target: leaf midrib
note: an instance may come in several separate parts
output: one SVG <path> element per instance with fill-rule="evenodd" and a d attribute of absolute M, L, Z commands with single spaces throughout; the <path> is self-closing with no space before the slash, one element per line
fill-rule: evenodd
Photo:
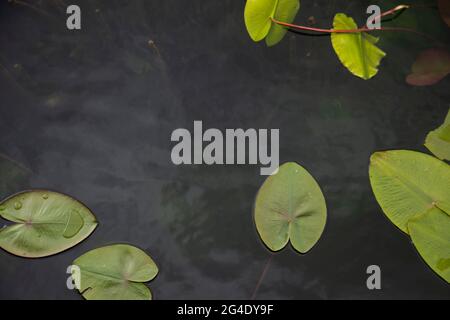
<path fill-rule="evenodd" d="M 98 271 L 95 271 L 91 269 L 85 267 L 79 266 L 81 270 L 81 274 L 84 272 L 86 272 L 92 275 L 99 276 L 109 279 L 116 282 L 124 282 L 122 281 L 136 282 L 125 278 L 121 278 L 106 274 L 102 273 Z"/>
<path fill-rule="evenodd" d="M 16 225 L 68 225 L 72 226 L 73 225 L 78 225 L 76 224 L 61 222 L 22 222 L 16 221 L 15 224 L 8 226 L 8 227 Z M 84 225 L 95 225 L 99 223 L 95 221 L 94 221 L 83 221 L 84 223 Z"/>
<path fill-rule="evenodd" d="M 277 11 L 279 3 L 279 0 L 276 0 L 275 3 L 273 10 L 270 16 L 270 17 L 274 19 L 275 17 L 275 15 Z M 271 26 L 273 23 L 274 22 L 271 22 Z"/>
<path fill-rule="evenodd" d="M 426 204 L 433 205 L 434 201 L 438 201 L 433 199 L 433 197 L 423 190 L 412 181 L 403 175 L 400 171 L 396 171 L 394 170 L 390 167 L 388 162 L 383 162 L 381 163 L 385 165 L 380 165 L 380 169 L 383 170 L 388 171 L 388 172 L 393 179 L 400 181 L 403 186 L 414 194 L 417 194 L 419 199 L 424 200 L 422 201 Z"/>
<path fill-rule="evenodd" d="M 92 269 L 80 266 L 79 266 L 81 270 L 81 273 L 86 272 L 92 275 L 97 276 L 103 277 L 115 282 L 121 282 L 126 281 L 132 283 L 136 283 L 136 284 L 140 283 L 144 283 L 150 281 L 151 281 L 151 279 L 147 281 L 137 281 L 131 280 L 127 278 L 119 278 L 111 275 L 105 274 L 101 272 L 92 270 Z"/>
<path fill-rule="evenodd" d="M 450 243 L 449 239 L 445 238 L 443 238 L 439 233 L 439 237 L 436 232 L 428 232 L 430 228 L 423 228 L 421 222 L 420 224 L 420 219 L 426 216 L 427 215 L 432 214 L 434 210 L 436 210 L 441 214 L 446 215 L 445 211 L 444 211 L 438 207 L 435 207 L 431 209 L 422 214 L 408 222 L 408 228 L 409 230 L 409 225 L 412 224 L 416 223 L 420 230 L 426 230 L 427 238 L 432 238 L 436 240 L 441 241 L 445 243 Z"/>
<path fill-rule="evenodd" d="M 368 68 L 368 64 L 366 58 L 366 49 L 364 40 L 363 33 L 358 33 L 357 35 L 360 48 L 360 52 L 362 64 L 363 66 L 364 78 L 368 79 L 370 76 Z"/>

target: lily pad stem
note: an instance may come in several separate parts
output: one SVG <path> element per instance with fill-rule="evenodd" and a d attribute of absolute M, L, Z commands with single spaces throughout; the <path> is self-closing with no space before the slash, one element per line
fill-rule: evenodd
<path fill-rule="evenodd" d="M 255 288 L 252 295 L 251 300 L 255 300 L 256 296 L 263 281 L 269 269 L 271 263 L 273 259 L 274 254 L 271 254 L 267 262 L 266 263 L 264 268 L 262 272 Z"/>
<path fill-rule="evenodd" d="M 317 28 L 287 23 L 271 18 L 272 22 L 285 27 L 302 31 L 306 31 L 322 33 L 359 33 L 363 32 L 384 31 L 392 31 L 409 32 L 426 38 L 433 41 L 437 41 L 428 35 L 413 29 L 400 27 L 386 27 L 378 29 L 371 29 L 366 26 L 361 28 L 355 29 L 344 30 L 332 29 L 327 29 Z M 381 18 L 396 13 L 396 12 L 410 8 L 410 6 L 406 5 L 399 5 L 392 9 L 380 14 L 377 18 Z"/>
<path fill-rule="evenodd" d="M 21 5 L 30 9 L 36 12 L 49 17 L 53 17 L 51 14 L 27 2 L 19 0 L 8 0 L 9 3 L 14 4 Z"/>

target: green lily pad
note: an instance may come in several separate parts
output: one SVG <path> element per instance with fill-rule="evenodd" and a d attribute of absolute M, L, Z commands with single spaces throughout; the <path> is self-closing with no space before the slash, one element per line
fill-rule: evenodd
<path fill-rule="evenodd" d="M 327 211 L 325 199 L 318 184 L 314 179 L 304 168 L 297 164 L 292 162 L 283 164 L 275 175 L 269 176 L 260 189 L 257 196 L 255 206 L 255 221 L 258 232 L 262 240 L 269 249 L 273 251 L 278 251 L 284 248 L 289 241 L 295 249 L 301 253 L 306 253 L 315 245 L 322 235 L 326 223 Z"/>
<path fill-rule="evenodd" d="M 399 228 L 404 232 L 408 233 L 407 225 L 411 219 L 424 213 L 435 207 L 439 208 L 446 213 L 450 214 L 450 166 L 434 157 L 418 152 L 403 150 L 376 152 L 371 157 L 369 173 L 371 185 L 376 198 L 386 216 Z"/>
<path fill-rule="evenodd" d="M 158 272 L 158 268 L 152 259 L 142 250 L 133 246 L 122 244 L 116 244 L 95 249 L 84 254 L 74 261 L 73 266 L 79 267 L 79 291 L 86 300 L 150 300 L 152 295 L 149 289 L 144 283 L 150 281 L 155 278 Z M 72 275 L 76 275 L 74 267 L 72 267 Z"/>
<path fill-rule="evenodd" d="M 333 48 L 342 64 L 354 75 L 363 79 L 368 80 L 377 74 L 379 64 L 386 54 L 375 45 L 379 39 L 367 33 L 362 32 L 358 33 L 332 33 L 331 38 Z M 349 30 L 358 29 L 358 27 L 354 20 L 342 13 L 338 13 L 334 18 L 333 27 L 336 30 Z"/>
<path fill-rule="evenodd" d="M 5 250 L 15 255 L 30 258 L 44 257 L 58 253 L 70 248 L 81 242 L 93 232 L 97 225 L 95 217 L 87 207 L 78 201 L 66 195 L 46 190 L 38 190 L 34 191 L 26 191 L 12 196 L 0 203 L 0 217 L 16 223 L 0 230 L 0 247 Z"/>
<path fill-rule="evenodd" d="M 289 23 L 293 22 L 300 8 L 300 0 L 278 0 L 277 8 L 274 15 L 274 19 L 284 22 Z M 275 23 L 272 23 L 270 30 L 266 38 L 266 43 L 268 47 L 273 46 L 279 43 L 283 39 L 286 34 L 288 30 L 286 27 L 279 25 Z"/>
<path fill-rule="evenodd" d="M 444 124 L 437 129 L 429 133 L 427 137 L 425 142 L 425 146 L 437 157 L 442 160 L 450 160 L 450 109 L 444 123 Z"/>
<path fill-rule="evenodd" d="M 244 13 L 244 19 L 247 30 L 252 40 L 256 42 L 260 41 L 266 38 L 266 44 L 271 47 L 281 41 L 287 32 L 287 28 L 276 24 L 272 22 L 272 19 L 288 23 L 292 22 L 297 14 L 300 7 L 300 0 L 247 0 Z"/>
<path fill-rule="evenodd" d="M 450 217 L 441 210 L 437 208 L 433 208 L 428 212 L 410 220 L 408 224 L 408 229 L 413 243 L 422 257 L 429 266 L 448 283 L 450 283 Z"/>
<path fill-rule="evenodd" d="M 244 14 L 244 18 L 246 27 L 249 34 L 253 41 L 257 42 L 262 40 L 266 37 L 270 30 L 272 23 L 271 18 L 273 18 L 278 0 L 248 0 L 245 7 Z"/>

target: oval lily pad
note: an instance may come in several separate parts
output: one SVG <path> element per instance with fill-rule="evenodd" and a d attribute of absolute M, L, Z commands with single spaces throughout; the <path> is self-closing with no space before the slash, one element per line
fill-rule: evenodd
<path fill-rule="evenodd" d="M 450 217 L 441 210 L 437 208 L 433 208 L 428 212 L 410 220 L 408 224 L 408 230 L 414 245 L 427 264 L 440 276 L 448 283 L 450 283 Z"/>
<path fill-rule="evenodd" d="M 89 209 L 80 202 L 66 195 L 46 190 L 37 190 L 35 191 L 26 191 L 12 196 L 0 203 L 0 216 L 5 219 L 14 222 L 14 224 L 0 230 L 0 247 L 15 255 L 30 258 L 44 257 L 58 253 L 70 248 L 81 242 L 93 232 L 97 225 L 95 217 Z"/>
<path fill-rule="evenodd" d="M 158 272 L 158 268 L 152 259 L 142 250 L 133 246 L 122 244 L 116 244 L 95 249 L 84 254 L 74 261 L 73 266 L 79 267 L 79 291 L 86 300 L 150 300 L 152 295 L 149 289 L 144 283 L 150 281 L 155 278 Z M 72 273 L 75 277 L 75 270 L 72 266 Z"/>
<path fill-rule="evenodd" d="M 420 53 L 413 65 L 411 74 L 407 76 L 406 81 L 409 84 L 415 86 L 427 86 L 436 84 L 444 78 L 450 73 L 450 53 L 446 49 L 434 48 Z"/>
<path fill-rule="evenodd" d="M 300 0 L 278 0 L 277 7 L 275 11 L 274 18 L 278 21 L 289 23 L 293 22 L 300 8 Z M 283 39 L 286 34 L 288 29 L 286 27 L 279 25 L 275 23 L 272 23 L 269 33 L 267 34 L 266 41 L 267 46 L 273 46 L 279 43 Z"/>
<path fill-rule="evenodd" d="M 258 232 L 262 240 L 269 249 L 273 251 L 278 251 L 284 248 L 290 240 L 292 247 L 301 253 L 307 253 L 317 242 L 320 238 L 325 227 L 327 212 L 326 203 L 322 192 L 318 184 L 315 180 L 304 168 L 297 164 L 290 162 L 282 165 L 276 174 L 268 177 L 260 189 L 257 196 L 255 206 L 255 221 Z"/>
<path fill-rule="evenodd" d="M 375 45 L 379 39 L 367 33 L 361 32 L 359 33 L 332 33 L 331 38 L 333 48 L 342 64 L 354 75 L 363 79 L 368 80 L 377 74 L 380 61 L 387 55 Z M 334 30 L 347 30 L 358 29 L 358 27 L 354 20 L 342 13 L 337 13 L 334 18 L 333 25 Z"/>
<path fill-rule="evenodd" d="M 437 129 L 429 133 L 427 137 L 425 142 L 425 146 L 437 157 L 442 160 L 450 160 L 450 109 L 444 123 L 444 124 Z"/>
<path fill-rule="evenodd" d="M 373 153 L 371 159 L 369 172 L 371 185 L 376 198 L 386 216 L 399 228 L 404 232 L 408 233 L 407 223 L 413 218 L 426 212 L 435 207 L 439 208 L 446 213 L 450 215 L 450 166 L 444 162 L 423 153 L 405 150 L 398 150 Z"/>
<path fill-rule="evenodd" d="M 270 30 L 272 23 L 271 18 L 275 17 L 274 16 L 278 0 L 248 0 L 245 7 L 244 14 L 245 25 L 246 25 L 248 32 L 253 41 L 257 42 L 262 40 L 266 37 Z"/>

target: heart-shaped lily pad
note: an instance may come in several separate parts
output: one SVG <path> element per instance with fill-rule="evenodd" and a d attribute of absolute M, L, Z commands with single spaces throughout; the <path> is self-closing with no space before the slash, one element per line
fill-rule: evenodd
<path fill-rule="evenodd" d="M 424 213 L 435 207 L 450 215 L 450 166 L 434 157 L 418 152 L 403 150 L 379 152 L 372 154 L 369 172 L 371 185 L 376 198 L 383 211 L 390 220 L 399 228 L 406 233 L 408 233 L 408 223 L 411 219 Z"/>
<path fill-rule="evenodd" d="M 450 109 L 444 123 L 444 124 L 437 129 L 429 133 L 425 141 L 425 145 L 434 155 L 440 159 L 445 160 L 450 160 Z"/>
<path fill-rule="evenodd" d="M 323 194 L 318 184 L 315 180 L 304 168 L 297 164 L 292 162 L 283 164 L 275 175 L 269 176 L 260 189 L 257 196 L 255 206 L 255 221 L 258 232 L 262 240 L 269 249 L 273 251 L 278 251 L 285 247 L 289 241 L 295 249 L 301 253 L 306 253 L 315 245 L 322 235 L 326 222 L 327 211 L 326 204 Z"/>
<path fill-rule="evenodd" d="M 291 23 L 295 18 L 300 7 L 300 0 L 247 0 L 244 13 L 244 19 L 247 30 L 252 40 L 256 42 L 260 41 L 266 38 L 266 44 L 269 46 L 273 46 L 282 40 L 286 33 L 287 28 L 276 24 L 271 20 L 274 19 L 287 23 Z"/>
<path fill-rule="evenodd" d="M 434 208 L 429 211 L 410 220 L 408 224 L 408 229 L 413 243 L 422 257 L 429 266 L 448 283 L 450 283 L 450 217 L 441 210 L 437 208 Z"/>
<path fill-rule="evenodd" d="M 363 79 L 368 80 L 377 74 L 380 61 L 387 55 L 380 49 L 376 45 L 379 39 L 367 33 L 361 32 L 358 33 L 332 33 L 331 38 L 333 48 L 342 64 L 354 75 Z M 333 27 L 336 30 L 351 30 L 358 29 L 358 27 L 354 20 L 342 13 L 337 13 L 334 18 Z"/>
<path fill-rule="evenodd" d="M 415 86 L 425 86 L 434 85 L 450 74 L 450 54 L 447 49 L 433 48 L 420 53 L 413 65 L 411 74 L 407 76 L 406 81 L 409 84 Z"/>
<path fill-rule="evenodd" d="M 73 277 L 77 275 L 75 266 L 79 268 L 79 291 L 86 300 L 150 300 L 152 297 L 150 290 L 144 283 L 150 281 L 155 278 L 158 272 L 158 268 L 152 259 L 142 250 L 133 246 L 122 244 L 116 244 L 95 249 L 84 254 L 78 258 L 73 262 L 72 273 Z"/>
<path fill-rule="evenodd" d="M 12 196 L 0 203 L 0 216 L 5 219 L 14 222 L 14 224 L 0 230 L 0 247 L 9 252 L 16 255 L 29 258 L 43 257 L 58 253 L 70 248 L 87 238 L 97 226 L 97 221 L 90 210 L 80 202 L 66 195 L 46 190 L 37 190 L 35 191 L 26 191 Z"/>

